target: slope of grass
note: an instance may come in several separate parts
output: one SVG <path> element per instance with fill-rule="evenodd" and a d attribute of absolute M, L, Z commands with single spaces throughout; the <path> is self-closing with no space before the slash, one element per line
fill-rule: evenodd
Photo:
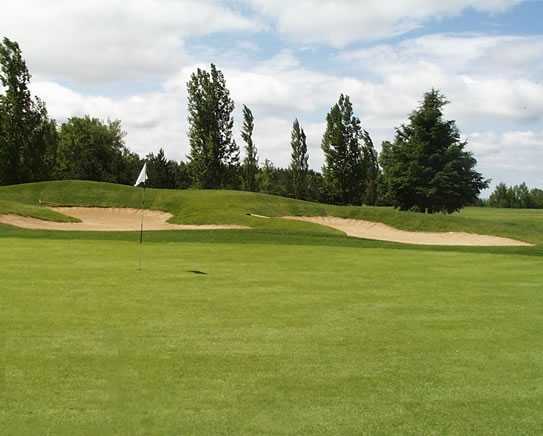
<path fill-rule="evenodd" d="M 0 213 L 5 214 L 11 214 L 28 217 L 31 217 L 49 221 L 62 222 L 79 222 L 78 219 L 61 214 L 46 207 L 41 207 L 14 201 L 0 200 Z"/>
<path fill-rule="evenodd" d="M 390 208 L 368 207 L 343 207 L 313 203 L 269 195 L 234 191 L 162 190 L 148 189 L 146 193 L 146 207 L 168 211 L 174 215 L 171 222 L 191 224 L 244 224 L 262 230 L 284 232 L 306 232 L 339 234 L 335 231 L 311 224 L 287 222 L 282 220 L 255 218 L 247 215 L 254 214 L 272 217 L 279 217 L 288 215 L 329 216 L 364 219 L 387 224 L 401 229 L 419 231 L 460 231 L 509 237 L 543 245 L 543 211 L 508 211 L 496 209 L 469 208 L 459 214 L 449 215 L 428 215 L 397 211 Z M 116 207 L 140 207 L 142 190 L 131 187 L 101 183 L 77 181 L 63 181 L 0 187 L 0 200 L 32 205 L 41 204 Z M 0 214 L 4 210 L 0 203 Z"/>
<path fill-rule="evenodd" d="M 543 425 L 543 340 L 542 257 L 446 252 L 271 244 L 224 244 L 200 243 L 178 244 L 160 243 L 144 246 L 144 272 L 137 272 L 137 244 L 124 242 L 4 238 L 0 244 L 1 285 L 0 300 L 0 434 L 5 435 L 227 435 L 381 434 L 386 435 L 539 434 Z"/>

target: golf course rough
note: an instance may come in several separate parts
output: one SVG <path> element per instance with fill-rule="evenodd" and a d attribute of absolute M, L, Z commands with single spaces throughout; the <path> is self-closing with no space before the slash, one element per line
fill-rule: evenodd
<path fill-rule="evenodd" d="M 187 224 L 233 224 L 250 226 L 252 230 L 148 231 L 141 253 L 135 232 L 79 232 L 28 230 L 0 224 L 0 435 L 153 435 L 176 434 L 207 435 L 421 434 L 480 435 L 540 434 L 543 427 L 543 284 L 543 212 L 470 208 L 454 216 L 422 216 L 380 208 L 340 208 L 248 193 L 150 190 L 150 208 L 171 213 L 173 222 Z M 0 188 L 0 211 L 56 221 L 70 219 L 38 205 L 40 200 L 50 206 L 138 208 L 139 190 L 103 184 L 68 182 Z M 379 222 L 407 230 L 491 234 L 532 243 L 530 247 L 461 247 L 417 246 L 350 238 L 333 228 L 274 218 L 292 216 L 335 216 Z M 250 217 L 247 213 L 273 217 L 269 219 Z M 143 261 L 141 272 L 137 270 L 140 253 Z"/>

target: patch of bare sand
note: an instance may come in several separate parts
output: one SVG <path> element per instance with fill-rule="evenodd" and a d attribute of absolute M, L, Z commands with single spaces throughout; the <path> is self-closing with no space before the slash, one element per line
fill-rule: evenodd
<path fill-rule="evenodd" d="M 349 236 L 366 239 L 421 245 L 462 246 L 532 246 L 528 243 L 507 238 L 474 234 L 453 232 L 447 233 L 415 232 L 400 230 L 381 223 L 376 223 L 363 220 L 347 219 L 332 217 L 283 217 L 286 219 L 314 223 L 340 230 Z"/>
<path fill-rule="evenodd" d="M 28 229 L 56 230 L 65 231 L 140 231 L 142 209 L 118 208 L 59 207 L 50 208 L 62 214 L 80 219 L 80 223 L 65 223 L 49 221 L 9 214 L 0 216 L 0 223 Z M 173 224 L 166 222 L 173 216 L 169 213 L 153 210 L 144 210 L 144 230 L 208 230 L 231 229 L 248 229 L 249 227 L 234 225 L 183 225 Z"/>

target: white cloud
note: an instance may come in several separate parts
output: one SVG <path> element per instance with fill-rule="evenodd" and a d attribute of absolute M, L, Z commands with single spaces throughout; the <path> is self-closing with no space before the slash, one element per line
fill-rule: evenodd
<path fill-rule="evenodd" d="M 226 31 L 249 31 L 258 29 L 257 23 L 244 17 L 238 13 L 214 0 L 140 0 L 136 1 L 114 0 L 82 0 L 72 1 L 52 0 L 45 2 L 41 0 L 21 0 L 3 3 L 0 18 L 0 36 L 6 36 L 19 42 L 33 72 L 41 77 L 66 80 L 81 83 L 110 81 L 115 82 L 163 77 L 174 72 L 187 62 L 184 52 L 184 40 L 188 37 Z"/>
<path fill-rule="evenodd" d="M 341 47 L 360 40 L 374 40 L 404 33 L 416 29 L 429 20 L 458 15 L 469 8 L 484 12 L 495 13 L 504 11 L 519 3 L 519 0 L 404 0 L 400 1 L 362 0 L 245 0 L 258 12 L 274 20 L 279 32 L 296 41 L 306 43 L 320 43 Z"/>
<path fill-rule="evenodd" d="M 397 44 L 381 45 L 363 50 L 345 52 L 341 56 L 347 63 L 358 65 L 361 74 L 371 74 L 379 79 L 373 82 L 372 90 L 377 93 L 377 98 L 360 96 L 374 102 L 372 112 L 379 114 L 400 114 L 406 103 L 420 99 L 421 94 L 432 87 L 441 89 L 453 103 L 448 108 L 448 114 L 468 124 L 468 128 L 475 127 L 477 123 L 485 123 L 492 119 L 496 122 L 527 122 L 541 120 L 543 116 L 543 85 L 540 80 L 543 69 L 543 36 L 524 37 L 466 35 L 431 35 L 401 42 Z M 398 96 L 398 102 L 394 102 L 393 96 Z M 390 98 L 383 99 L 384 94 Z"/>
<path fill-rule="evenodd" d="M 86 96 L 53 82 L 36 82 L 32 87 L 34 92 L 46 101 L 50 116 L 61 122 L 72 116 L 80 116 L 87 115 L 105 120 L 121 119 L 123 128 L 127 133 L 126 144 L 131 150 L 143 155 L 152 152 L 157 152 L 159 148 L 163 147 L 170 158 L 179 159 L 184 159 L 187 150 L 186 137 L 186 95 L 182 92 L 174 92 L 164 89 L 156 92 L 144 93 L 121 98 L 114 98 L 106 96 Z"/>
<path fill-rule="evenodd" d="M 543 161 L 543 134 L 539 131 L 543 118 L 543 88 L 538 79 L 543 57 L 543 36 L 521 37 L 466 35 L 434 35 L 342 54 L 341 59 L 351 72 L 349 77 L 309 69 L 291 51 L 284 51 L 272 58 L 250 64 L 245 57 L 240 61 L 229 54 L 229 62 L 220 62 L 238 109 L 236 128 L 241 124 L 239 110 L 244 103 L 250 106 L 256 117 L 255 138 L 261 160 L 268 157 L 278 165 L 287 166 L 289 159 L 290 130 L 295 116 L 300 119 L 308 135 L 311 166 L 316 169 L 322 166 L 321 140 L 324 129 L 325 114 L 341 92 L 349 94 L 364 126 L 371 132 L 377 147 L 382 140 L 393 138 L 393 128 L 404 122 L 411 111 L 416 108 L 424 92 L 433 86 L 441 89 L 453 103 L 447 107 L 446 116 L 457 120 L 459 127 L 468 139 L 485 175 L 497 181 L 543 183 L 539 174 Z M 115 97 L 104 95 L 87 95 L 50 81 L 35 82 L 34 91 L 46 100 L 51 114 L 58 118 L 74 115 L 88 114 L 102 118 L 121 119 L 128 133 L 127 142 L 130 148 L 142 154 L 164 147 L 170 158 L 183 159 L 188 152 L 186 113 L 186 83 L 192 71 L 203 64 L 191 64 L 181 68 L 153 92 L 135 92 L 129 97 Z"/>
<path fill-rule="evenodd" d="M 537 131 L 509 131 L 498 133 L 492 131 L 472 133 L 469 137 L 470 143 L 469 147 L 479 159 L 479 164 L 483 173 L 493 178 L 493 185 L 502 182 L 509 184 L 517 184 L 524 182 L 533 187 L 543 187 L 543 176 L 541 169 L 543 162 L 543 130 Z"/>

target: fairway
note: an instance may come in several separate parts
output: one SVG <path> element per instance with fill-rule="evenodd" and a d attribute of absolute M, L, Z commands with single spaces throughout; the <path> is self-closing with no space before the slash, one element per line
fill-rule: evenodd
<path fill-rule="evenodd" d="M 147 232 L 143 251 L 143 271 L 138 271 L 137 233 L 63 232 L 22 230 L 0 225 L 0 333 L 2 376 L 0 380 L 0 434 L 5 435 L 179 435 L 424 434 L 540 434 L 543 428 L 543 304 L 541 234 L 541 214 L 471 209 L 459 216 L 404 219 L 404 227 L 433 229 L 483 226 L 502 230 L 497 233 L 529 240 L 536 247 L 420 247 L 348 238 L 338 232 L 312 224 L 248 217 L 234 200 L 234 207 L 216 209 L 220 217 L 207 213 L 208 222 L 251 224 L 252 230 L 181 231 Z M 256 194 L 244 203 L 251 212 L 272 215 L 313 211 L 319 206 L 271 197 L 259 207 Z M 49 213 L 27 194 L 29 184 L 14 197 L 8 188 L 0 188 L 0 206 L 42 217 Z M 175 206 L 161 208 L 172 211 L 175 222 L 198 222 L 197 197 L 219 193 L 182 192 L 184 200 L 174 204 L 167 191 L 158 193 L 164 203 L 189 208 L 185 198 L 192 196 L 192 218 L 176 213 Z M 390 222 L 399 213 L 388 209 L 346 208 L 335 214 L 382 215 Z M 72 191 L 53 203 L 87 205 L 96 193 L 80 191 L 78 200 Z M 113 206 L 131 206 L 128 198 L 110 195 L 106 202 Z M 66 219 L 51 213 L 48 219 Z"/>

